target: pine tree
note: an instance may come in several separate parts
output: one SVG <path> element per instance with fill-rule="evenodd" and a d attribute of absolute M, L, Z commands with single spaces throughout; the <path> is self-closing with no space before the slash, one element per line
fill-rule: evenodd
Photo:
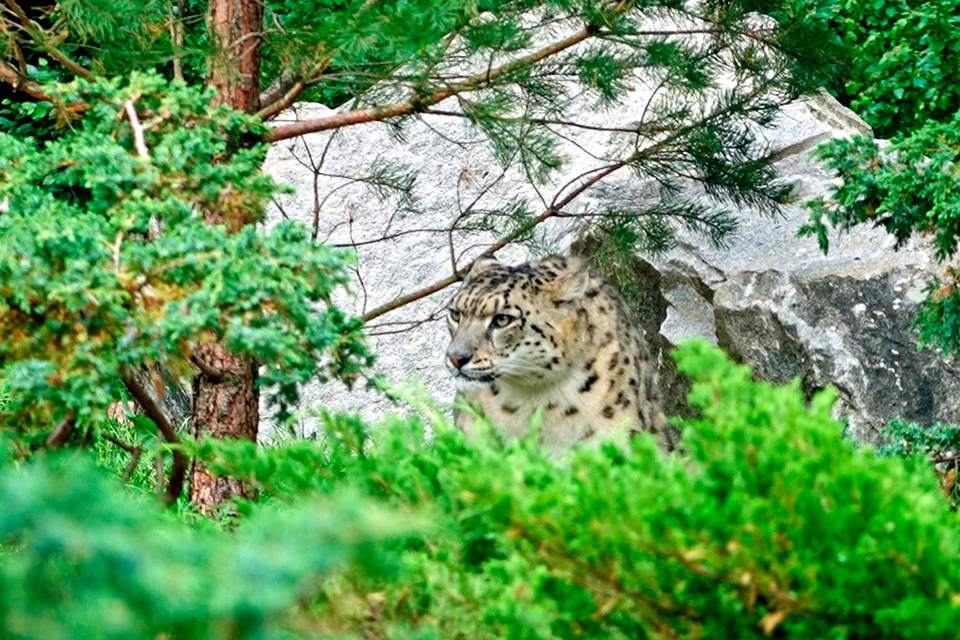
<path fill-rule="evenodd" d="M 378 121 L 399 125 L 454 97 L 455 112 L 485 134 L 502 162 L 521 162 L 531 179 L 541 180 L 562 163 L 552 125 L 565 125 L 572 87 L 603 105 L 623 99 L 636 73 L 658 84 L 665 98 L 640 122 L 622 124 L 635 143 L 571 186 L 540 214 L 512 216 L 491 251 L 523 238 L 586 191 L 616 173 L 630 172 L 658 183 L 662 201 L 653 211 L 601 211 L 602 229 L 622 244 L 655 250 L 668 246 L 678 225 L 701 231 L 719 243 L 735 228 L 735 207 L 747 205 L 773 213 L 790 195 L 776 177 L 754 135 L 785 103 L 824 84 L 838 45 L 813 0 L 712 0 L 695 4 L 672 0 L 262 0 L 64 0 L 39 8 L 4 0 L 0 79 L 15 91 L 0 113 L 7 130 L 32 138 L 0 137 L 0 196 L 8 203 L 0 218 L 0 373 L 15 399 L 6 415 L 20 427 L 58 424 L 56 443 L 93 427 L 118 375 L 158 426 L 166 422 L 154 392 L 130 373 L 148 364 L 193 375 L 193 434 L 254 439 L 257 427 L 257 367 L 267 365 L 266 387 L 283 403 L 293 402 L 299 385 L 316 374 L 354 378 L 368 357 L 357 342 L 358 326 L 331 306 L 311 320 L 306 310 L 343 282 L 343 257 L 314 245 L 292 228 L 267 233 L 254 227 L 275 187 L 255 174 L 266 143 Z M 191 497 L 205 510 L 243 487 L 194 468 Z M 263 126 L 284 109 L 304 98 L 345 106 L 332 115 L 286 125 Z M 368 320 L 455 282 L 471 265 L 365 315 Z M 690 178 L 702 184 L 713 203 L 684 201 L 679 187 Z M 305 284 L 297 280 L 309 266 L 319 275 Z M 262 260 L 243 260 L 242 250 L 262 253 Z M 62 358 L 43 355 L 53 340 Z M 253 294 L 256 305 L 229 298 Z M 155 297 L 143 295 L 149 279 Z M 84 304 L 78 288 L 91 290 Z"/>

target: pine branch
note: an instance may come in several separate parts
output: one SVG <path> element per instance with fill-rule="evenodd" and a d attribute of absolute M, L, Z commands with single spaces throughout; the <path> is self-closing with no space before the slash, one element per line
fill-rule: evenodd
<path fill-rule="evenodd" d="M 284 70 L 260 97 L 260 110 L 255 114 L 265 121 L 272 118 L 292 105 L 305 89 L 318 81 L 322 75 L 329 67 L 335 56 L 328 54 L 320 58 L 306 76 L 299 76 Z M 352 17 L 356 19 L 377 4 L 378 0 L 366 0 Z"/>
<path fill-rule="evenodd" d="M 90 80 L 94 79 L 94 74 L 71 59 L 49 42 L 43 29 L 35 22 L 31 20 L 15 0 L 5 0 L 6 4 L 19 20 L 24 29 L 34 41 L 38 45 L 52 57 L 72 72 L 85 79 Z"/>
<path fill-rule="evenodd" d="M 541 214 L 489 246 L 483 253 L 494 254 L 511 242 L 521 237 L 545 221 L 562 213 L 564 208 L 589 189 L 616 171 L 626 166 L 635 165 L 642 160 L 662 151 L 675 143 L 692 130 L 710 123 L 746 105 L 765 91 L 768 80 L 740 99 L 723 106 L 701 120 L 676 130 L 665 138 L 656 143 L 635 152 L 630 157 L 610 165 L 596 169 L 576 177 L 561 187 L 550 206 Z M 362 316 L 363 321 L 367 322 L 392 311 L 433 294 L 461 280 L 473 265 L 473 261 L 454 274 L 425 287 L 375 308 Z M 559 195 L 578 180 L 589 174 L 596 174 L 584 181 L 562 198 Z"/>
<path fill-rule="evenodd" d="M 494 254 L 516 239 L 521 237 L 548 219 L 553 217 L 583 193 L 605 178 L 628 164 L 629 160 L 624 160 L 602 168 L 594 170 L 595 175 L 581 184 L 561 199 L 555 199 L 554 203 L 541 214 L 520 227 L 509 233 L 485 249 L 481 254 Z M 450 276 L 412 293 L 395 299 L 364 314 L 362 318 L 365 323 L 396 309 L 433 294 L 463 279 L 473 266 L 473 262 L 469 262 L 466 266 Z"/>
<path fill-rule="evenodd" d="M 483 88 L 502 76 L 536 64 L 560 53 L 596 35 L 596 29 L 585 27 L 572 35 L 553 43 L 530 54 L 470 77 L 463 81 L 420 98 L 407 100 L 387 106 L 356 110 L 284 125 L 274 128 L 268 138 L 271 143 L 312 133 L 405 116 L 420 112 L 454 95 Z"/>

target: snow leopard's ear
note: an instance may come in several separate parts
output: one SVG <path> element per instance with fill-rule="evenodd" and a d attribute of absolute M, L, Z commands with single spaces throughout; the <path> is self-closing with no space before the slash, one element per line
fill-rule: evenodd
<path fill-rule="evenodd" d="M 490 253 L 483 253 L 474 262 L 466 277 L 467 279 L 475 277 L 481 273 L 493 267 L 501 265 L 500 263 L 494 255 Z"/>
<path fill-rule="evenodd" d="M 553 275 L 541 288 L 552 295 L 557 302 L 567 302 L 581 298 L 585 295 L 591 284 L 591 275 L 589 267 L 586 262 L 578 258 L 551 257 L 541 262 L 538 267 Z"/>

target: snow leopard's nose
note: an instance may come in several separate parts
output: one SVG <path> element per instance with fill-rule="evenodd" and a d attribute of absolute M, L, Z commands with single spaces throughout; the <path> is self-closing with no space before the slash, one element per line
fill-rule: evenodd
<path fill-rule="evenodd" d="M 447 356 L 452 365 L 458 370 L 467 364 L 471 359 L 472 355 L 468 353 L 456 352 L 448 352 Z"/>

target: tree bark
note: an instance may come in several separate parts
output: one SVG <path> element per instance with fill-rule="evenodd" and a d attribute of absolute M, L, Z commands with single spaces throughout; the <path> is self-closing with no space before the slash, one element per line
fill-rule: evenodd
<path fill-rule="evenodd" d="M 252 360 L 239 357 L 227 351 L 221 343 L 201 346 L 196 355 L 204 363 L 204 367 L 219 372 L 216 376 L 201 372 L 194 378 L 193 391 L 194 411 L 191 430 L 193 438 L 210 437 L 223 439 L 228 438 L 256 440 L 258 424 L 258 395 L 256 389 L 257 366 Z M 195 461 L 191 470 L 191 499 L 201 512 L 209 515 L 216 512 L 218 505 L 233 496 L 250 497 L 246 487 L 236 479 L 216 476 L 209 472 L 203 464 Z"/>
<path fill-rule="evenodd" d="M 209 84 L 218 91 L 213 104 L 224 104 L 251 114 L 259 109 L 260 62 L 261 58 L 260 52 L 263 23 L 263 0 L 208 0 L 208 30 L 215 46 L 215 52 L 209 60 Z"/>
<path fill-rule="evenodd" d="M 194 437 L 234 438 L 256 440 L 259 418 L 256 384 L 257 366 L 253 360 L 233 354 L 221 343 L 201 345 L 193 355 L 203 366 L 194 380 L 191 432 Z M 259 107 L 260 52 L 263 17 L 262 0 L 208 0 L 208 30 L 216 49 L 209 61 L 209 85 L 217 89 L 213 105 L 226 105 L 248 113 L 255 113 Z M 219 504 L 235 495 L 247 497 L 247 488 L 236 479 L 214 476 L 202 463 L 194 462 L 191 471 L 191 499 L 203 514 L 215 513 Z M 227 224 L 229 231 L 237 231 L 237 221 L 225 220 L 215 211 L 205 213 L 207 224 Z"/>

